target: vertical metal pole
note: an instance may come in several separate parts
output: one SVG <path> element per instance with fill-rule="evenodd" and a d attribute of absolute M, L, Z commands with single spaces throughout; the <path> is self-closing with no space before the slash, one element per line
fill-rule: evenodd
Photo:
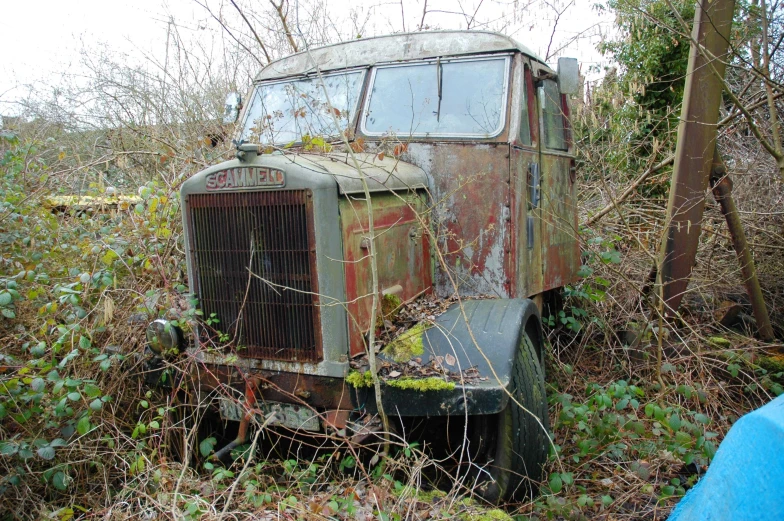
<path fill-rule="evenodd" d="M 705 202 L 705 193 L 708 186 L 714 153 L 725 65 L 735 4 L 735 0 L 701 0 L 696 10 L 685 87 L 681 119 L 679 123 L 671 189 L 668 203 L 666 229 L 662 245 L 661 269 L 662 295 L 667 315 L 675 314 L 686 290 L 696 256 Z M 716 57 L 710 64 L 708 56 Z M 698 49 L 695 42 L 707 52 Z"/>

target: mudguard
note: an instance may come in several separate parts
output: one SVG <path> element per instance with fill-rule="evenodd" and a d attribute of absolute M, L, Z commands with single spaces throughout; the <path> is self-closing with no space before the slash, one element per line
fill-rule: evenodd
<path fill-rule="evenodd" d="M 421 359 L 421 365 L 431 364 L 449 374 L 456 385 L 453 390 L 429 390 L 405 389 L 382 383 L 382 402 L 386 413 L 391 416 L 440 416 L 460 414 L 478 415 L 499 413 L 507 406 L 513 359 L 520 343 L 523 330 L 527 327 L 536 347 L 542 346 L 539 310 L 530 299 L 489 299 L 464 301 L 465 319 L 459 305 L 455 303 L 432 324 L 422 335 L 423 354 L 414 356 Z M 351 394 L 356 406 L 373 413 L 376 409 L 373 389 L 362 388 Z M 464 380 L 460 376 L 472 368 L 470 377 Z"/>

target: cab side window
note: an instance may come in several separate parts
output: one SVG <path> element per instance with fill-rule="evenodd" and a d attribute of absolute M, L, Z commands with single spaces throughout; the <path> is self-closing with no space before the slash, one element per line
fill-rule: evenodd
<path fill-rule="evenodd" d="M 524 75 L 522 85 L 521 115 L 520 132 L 520 142 L 525 145 L 532 145 L 531 131 L 532 123 L 531 121 L 532 113 L 535 114 L 535 106 L 531 104 L 531 97 L 532 89 L 528 89 L 532 81 L 530 66 L 525 65 L 524 70 Z"/>
<path fill-rule="evenodd" d="M 542 87 L 539 91 L 542 108 L 544 132 L 544 146 L 549 149 L 566 151 L 568 148 L 568 143 L 566 135 L 566 125 L 564 114 L 561 107 L 561 96 L 556 82 L 552 80 L 544 80 Z"/>

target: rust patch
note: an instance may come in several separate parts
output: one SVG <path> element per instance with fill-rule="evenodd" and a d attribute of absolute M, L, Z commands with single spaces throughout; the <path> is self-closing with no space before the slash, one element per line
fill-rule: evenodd
<path fill-rule="evenodd" d="M 324 423 L 328 426 L 333 428 L 336 430 L 340 430 L 345 428 L 348 422 L 350 410 L 329 410 L 324 413 Z"/>
<path fill-rule="evenodd" d="M 373 194 L 372 199 L 376 239 L 379 291 L 394 288 L 396 296 L 403 302 L 432 286 L 430 263 L 430 246 L 427 234 L 422 228 L 417 213 L 424 215 L 425 207 L 424 196 L 415 194 Z M 365 352 L 364 336 L 375 323 L 375 318 L 370 316 L 372 307 L 367 216 L 366 207 L 363 201 L 346 197 L 340 200 L 340 207 L 344 249 L 350 356 L 356 356 Z"/>
<path fill-rule="evenodd" d="M 216 389 L 219 393 L 222 387 L 230 387 L 239 391 L 245 389 L 246 383 L 252 380 L 257 382 L 256 397 L 259 401 L 269 401 L 302 405 L 324 410 L 352 410 L 350 391 L 343 379 L 292 373 L 265 371 L 254 372 L 250 375 L 245 375 L 230 366 L 213 364 L 205 364 L 199 372 L 194 372 L 191 376 L 194 382 L 201 387 L 201 392 L 205 394 Z"/>
<path fill-rule="evenodd" d="M 433 179 L 435 210 L 434 231 L 447 266 L 436 266 L 436 291 L 441 296 L 449 296 L 455 291 L 444 269 L 450 270 L 462 295 L 493 295 L 506 298 L 510 293 L 510 282 L 505 268 L 511 215 L 509 189 L 509 158 L 510 148 L 508 144 L 448 143 L 411 143 L 405 158 L 423 168 Z"/>
<path fill-rule="evenodd" d="M 513 174 L 512 193 L 512 210 L 514 218 L 511 239 L 510 255 L 508 271 L 513 282 L 512 295 L 516 297 L 527 297 L 542 292 L 542 231 L 541 212 L 540 208 L 531 206 L 529 199 L 531 181 L 530 166 L 539 162 L 538 151 L 527 148 L 513 148 L 511 162 Z"/>
<path fill-rule="evenodd" d="M 576 187 L 570 176 L 571 158 L 563 155 L 552 155 L 544 153 L 542 157 L 542 254 L 543 274 L 542 291 L 560 287 L 576 280 L 580 264 L 576 202 Z"/>

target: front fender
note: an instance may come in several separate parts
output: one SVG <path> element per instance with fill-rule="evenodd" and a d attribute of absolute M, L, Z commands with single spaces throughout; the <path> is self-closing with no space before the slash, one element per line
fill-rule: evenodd
<path fill-rule="evenodd" d="M 382 401 L 386 414 L 394 416 L 440 416 L 460 414 L 493 414 L 501 411 L 507 406 L 514 356 L 521 340 L 521 335 L 526 327 L 535 328 L 531 333 L 540 335 L 540 318 L 537 306 L 529 299 L 489 299 L 463 301 L 463 311 L 456 303 L 435 320 L 435 324 L 423 333 L 422 366 L 432 363 L 449 373 L 457 384 L 453 390 L 427 390 L 403 389 L 382 383 Z M 375 397 L 372 389 L 356 389 L 352 396 L 357 407 L 363 407 L 369 412 L 375 412 Z M 472 372 L 471 378 L 461 382 L 460 375 L 469 368 L 475 368 L 478 374 Z"/>

